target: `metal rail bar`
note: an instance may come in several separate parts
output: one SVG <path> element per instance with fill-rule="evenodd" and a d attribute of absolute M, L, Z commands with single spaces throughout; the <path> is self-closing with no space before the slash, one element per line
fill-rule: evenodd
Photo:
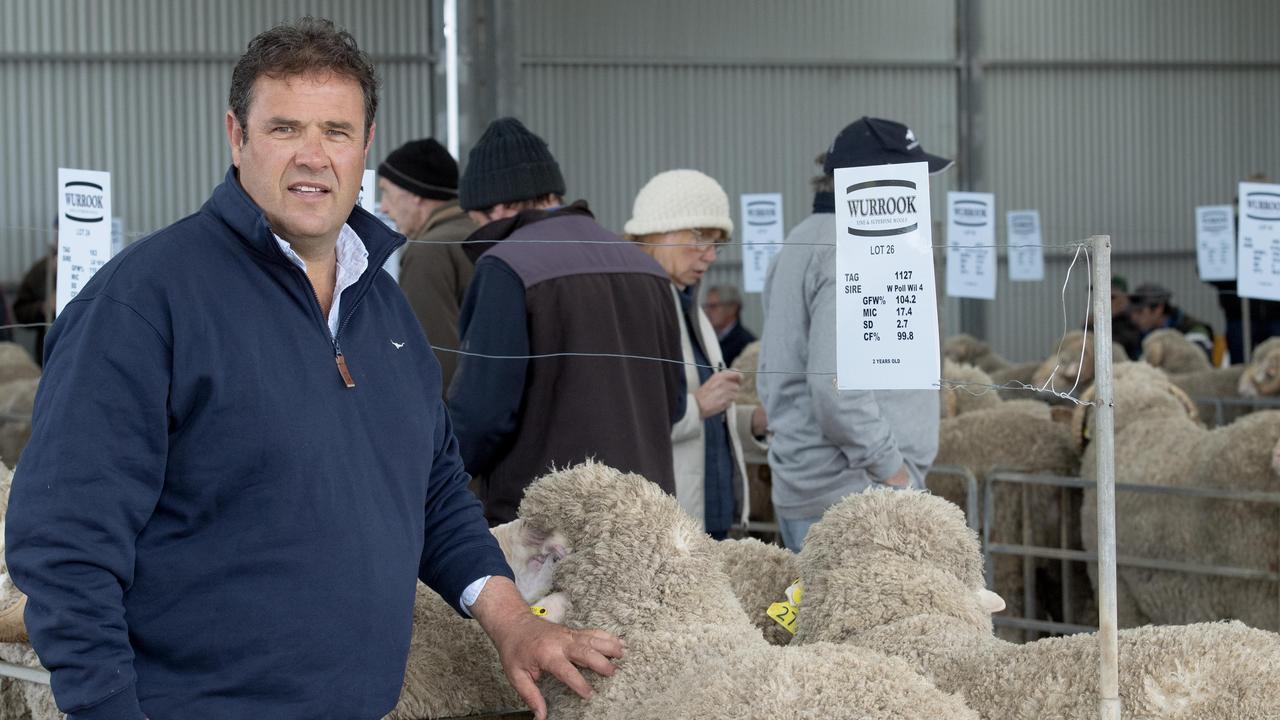
<path fill-rule="evenodd" d="M 1117 565 L 1155 570 L 1187 573 L 1236 579 L 1280 582 L 1280 573 L 1257 569 L 1232 566 L 1220 566 L 1117 555 Z M 1099 555 L 1086 551 L 1043 547 L 1032 545 L 1020 545 L 996 543 L 988 546 L 986 551 L 991 554 L 1022 556 L 1056 560 L 1071 560 L 1085 562 L 1096 562 Z"/>
<path fill-rule="evenodd" d="M 966 504 L 965 508 L 967 523 L 973 530 L 978 531 L 980 527 L 980 519 L 978 513 L 978 483 L 976 477 L 968 468 L 957 465 L 944 465 L 931 466 L 927 474 L 933 475 L 959 477 L 965 483 L 966 495 Z"/>
<path fill-rule="evenodd" d="M 50 684 L 50 675 L 48 671 L 37 668 L 31 668 L 7 662 L 0 661 L 0 676 L 6 676 L 27 681 L 46 685 Z"/>

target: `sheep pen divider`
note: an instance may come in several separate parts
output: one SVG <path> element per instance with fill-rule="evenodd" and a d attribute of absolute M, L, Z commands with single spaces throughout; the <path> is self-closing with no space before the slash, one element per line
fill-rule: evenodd
<path fill-rule="evenodd" d="M 1072 562 L 1097 562 L 1098 554 L 1069 548 L 1066 521 L 1060 522 L 1059 548 L 1038 546 L 1031 542 L 1028 490 L 1032 485 L 1086 490 L 1095 488 L 1094 483 L 1079 478 L 992 470 L 983 489 L 982 542 L 988 583 L 994 578 L 994 555 L 1023 557 L 1025 600 L 1023 618 L 994 617 L 994 624 L 1037 632 L 1069 634 L 1095 631 L 1097 627 L 1036 619 L 1034 577 L 1026 573 L 1034 559 L 1061 560 L 1064 578 L 1068 578 L 1067 565 Z M 1121 566 L 1245 580 L 1277 582 L 1277 606 L 1280 611 L 1280 572 L 1249 568 L 1137 557 L 1117 554 L 1117 565 Z M 1196 499 L 1236 501 L 1280 506 L 1280 493 L 1202 488 L 1116 483 L 1115 491 Z M 998 482 L 1020 486 L 1023 508 L 1022 544 L 991 543 L 992 525 L 988 519 L 994 517 L 995 495 L 993 488 Z M 1068 510 L 1065 506 L 1060 509 L 1060 517 L 1065 518 Z M 1063 600 L 1067 602 L 1070 596 L 1064 591 Z M 1065 493 L 1059 493 L 1060 502 L 1066 498 Z M 1064 608 L 1062 617 L 1068 617 Z"/>

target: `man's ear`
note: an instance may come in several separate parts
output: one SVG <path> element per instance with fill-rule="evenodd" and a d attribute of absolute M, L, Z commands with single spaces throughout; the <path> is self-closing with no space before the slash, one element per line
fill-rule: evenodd
<path fill-rule="evenodd" d="M 364 156 L 367 161 L 368 152 L 375 136 L 376 128 L 376 122 L 370 124 L 364 148 Z"/>
<path fill-rule="evenodd" d="M 244 130 L 240 125 L 232 110 L 228 110 L 225 117 L 225 121 L 227 137 L 231 152 L 233 165 L 238 168 L 240 164 L 240 149 L 244 139 Z"/>

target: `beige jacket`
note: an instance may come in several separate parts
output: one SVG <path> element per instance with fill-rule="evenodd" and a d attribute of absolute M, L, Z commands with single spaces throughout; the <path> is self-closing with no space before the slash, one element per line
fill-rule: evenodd
<path fill-rule="evenodd" d="M 399 284 L 432 345 L 437 348 L 459 349 L 459 316 L 461 304 L 474 272 L 474 265 L 464 252 L 460 243 L 474 231 L 476 226 L 454 201 L 435 210 L 405 249 L 401 262 Z M 442 391 L 445 396 L 458 363 L 457 354 L 436 350 L 436 355 L 442 370 Z"/>
<path fill-rule="evenodd" d="M 681 325 L 680 332 L 687 390 L 685 415 L 672 427 L 676 496 L 681 507 L 701 524 L 705 517 L 705 460 L 704 425 L 693 393 L 701 386 L 684 313 L 681 308 L 680 300 L 673 287 L 673 298 Z M 768 445 L 755 439 L 751 432 L 751 418 L 756 406 L 732 404 L 725 413 L 734 460 L 734 467 L 741 508 L 737 524 L 746 525 L 749 508 L 748 486 L 744 459 L 761 462 L 767 457 Z M 702 309 L 698 308 L 698 333 L 712 366 L 723 366 L 723 359 L 715 331 Z M 749 454 L 744 458 L 744 448 Z"/>

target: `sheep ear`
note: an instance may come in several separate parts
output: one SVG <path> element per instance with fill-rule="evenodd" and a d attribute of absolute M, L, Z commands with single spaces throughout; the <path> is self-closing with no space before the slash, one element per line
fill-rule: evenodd
<path fill-rule="evenodd" d="M 979 604 L 983 611 L 990 613 L 996 613 L 1005 609 L 1006 605 L 1002 597 L 996 593 L 981 587 L 977 592 Z"/>

